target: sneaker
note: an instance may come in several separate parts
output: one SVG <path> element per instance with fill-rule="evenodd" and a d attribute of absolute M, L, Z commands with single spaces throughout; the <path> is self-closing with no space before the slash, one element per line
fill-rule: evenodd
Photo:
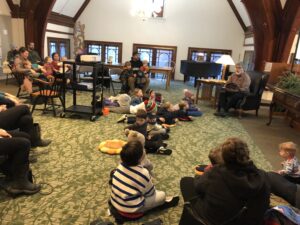
<path fill-rule="evenodd" d="M 159 148 L 156 153 L 158 154 L 165 155 L 171 155 L 172 154 L 172 150 L 171 149 L 167 149 L 162 146 L 162 147 Z"/>
<path fill-rule="evenodd" d="M 125 114 L 121 116 L 117 121 L 117 123 L 125 122 L 126 118 L 127 120 L 127 115 Z"/>
<path fill-rule="evenodd" d="M 161 145 L 165 148 L 169 145 L 166 143 L 164 143 Z"/>

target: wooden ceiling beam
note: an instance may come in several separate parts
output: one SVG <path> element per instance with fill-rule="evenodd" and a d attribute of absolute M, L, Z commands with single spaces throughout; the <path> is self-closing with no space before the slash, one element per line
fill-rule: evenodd
<path fill-rule="evenodd" d="M 247 28 L 243 20 L 235 6 L 233 2 L 233 0 L 227 0 L 234 13 L 240 24 L 243 30 L 246 32 Z"/>
<path fill-rule="evenodd" d="M 82 5 L 73 18 L 73 21 L 76 22 L 84 10 L 87 6 L 89 4 L 90 0 L 85 0 L 83 4 Z"/>
<path fill-rule="evenodd" d="M 57 24 L 60 25 L 69 27 L 73 28 L 75 24 L 73 17 L 66 16 L 55 12 L 51 12 L 48 18 L 48 22 L 51 23 Z"/>

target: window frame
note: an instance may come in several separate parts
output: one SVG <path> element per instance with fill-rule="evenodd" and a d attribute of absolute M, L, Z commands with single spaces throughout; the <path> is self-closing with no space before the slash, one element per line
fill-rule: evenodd
<path fill-rule="evenodd" d="M 187 60 L 192 60 L 192 53 L 196 51 L 199 52 L 203 52 L 207 53 L 206 63 L 207 62 L 211 62 L 211 56 L 213 53 L 226 54 L 230 55 L 231 57 L 232 53 L 232 50 L 226 49 L 219 49 L 205 48 L 193 47 L 189 47 L 188 50 Z"/>
<path fill-rule="evenodd" d="M 122 51 L 123 43 L 121 42 L 102 41 L 91 40 L 85 40 L 84 43 L 85 48 L 88 49 L 88 45 L 100 45 L 101 47 L 101 62 L 103 62 L 108 63 L 105 60 L 106 48 L 104 47 L 109 46 L 114 46 L 119 48 L 118 57 L 118 63 L 121 64 L 122 62 Z"/>
<path fill-rule="evenodd" d="M 69 60 L 70 59 L 71 53 L 70 43 L 70 39 L 66 38 L 62 38 L 52 37 L 48 36 L 47 39 L 48 56 L 51 57 L 52 57 L 50 53 L 50 42 L 57 42 L 55 43 L 59 45 L 55 47 L 58 47 L 59 49 L 59 51 L 55 51 L 58 53 L 59 53 L 60 57 L 63 57 L 60 55 L 60 43 L 65 43 L 66 45 L 67 52 L 66 56 Z"/>
<path fill-rule="evenodd" d="M 174 65 L 176 63 L 177 53 L 177 46 L 159 45 L 147 44 L 133 43 L 132 53 L 138 51 L 138 48 L 144 48 L 153 49 L 152 60 L 153 66 L 156 66 L 156 54 L 157 50 L 169 50 L 173 51 L 172 58 L 171 57 L 171 62 L 172 64 L 172 61 Z M 174 79 L 175 69 L 175 67 L 172 72 L 171 80 L 172 79 Z M 171 67 L 173 66 L 171 63 L 171 66 Z"/>

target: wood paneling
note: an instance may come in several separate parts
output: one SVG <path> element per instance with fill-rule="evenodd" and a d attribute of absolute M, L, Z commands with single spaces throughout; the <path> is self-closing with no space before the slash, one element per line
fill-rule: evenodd
<path fill-rule="evenodd" d="M 264 62 L 287 62 L 293 41 L 296 33 L 300 27 L 300 14 L 300 0 L 287 0 L 284 9 L 281 8 L 280 0 L 266 0 L 260 1 L 246 0 L 242 0 L 247 10 L 252 23 L 254 36 L 255 48 L 256 55 L 255 60 L 255 69 L 261 71 L 264 69 Z"/>

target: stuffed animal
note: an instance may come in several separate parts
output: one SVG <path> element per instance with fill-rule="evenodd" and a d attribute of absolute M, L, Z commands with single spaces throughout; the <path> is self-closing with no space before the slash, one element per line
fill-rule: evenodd
<path fill-rule="evenodd" d="M 115 139 L 113 140 L 107 140 L 100 143 L 99 148 L 99 149 L 101 152 L 113 155 L 116 154 L 120 154 L 122 148 L 127 142 L 120 140 Z"/>

